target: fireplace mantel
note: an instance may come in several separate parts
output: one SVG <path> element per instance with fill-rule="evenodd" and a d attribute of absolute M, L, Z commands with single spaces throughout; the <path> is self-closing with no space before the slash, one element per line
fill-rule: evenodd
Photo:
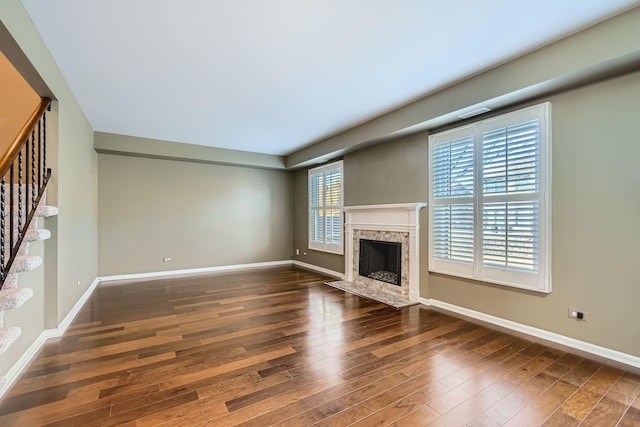
<path fill-rule="evenodd" d="M 411 302 L 418 302 L 419 295 L 419 210 L 427 206 L 427 203 L 404 203 L 402 204 L 368 205 L 360 206 L 347 206 L 343 208 L 345 215 L 345 281 L 350 282 L 357 282 L 357 275 L 354 271 L 354 230 L 407 233 L 409 237 L 408 241 L 409 251 L 408 260 L 409 272 L 408 276 L 409 288 L 408 297 Z"/>
<path fill-rule="evenodd" d="M 352 206 L 347 206 L 343 207 L 343 211 L 368 210 L 413 210 L 420 209 L 427 206 L 427 203 L 422 202 L 420 203 L 414 203 L 392 204 L 366 205 Z"/>
<path fill-rule="evenodd" d="M 427 203 L 407 203 L 403 204 L 366 205 L 356 206 L 347 206 L 343 208 L 345 215 L 345 229 L 347 232 L 350 225 L 353 228 L 377 231 L 409 231 L 409 228 L 418 226 L 418 211 L 422 208 L 427 206 Z"/>

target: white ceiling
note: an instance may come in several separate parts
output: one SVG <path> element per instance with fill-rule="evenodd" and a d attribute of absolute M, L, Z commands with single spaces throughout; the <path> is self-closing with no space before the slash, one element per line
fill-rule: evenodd
<path fill-rule="evenodd" d="M 99 131 L 264 153 L 284 155 L 376 116 L 472 74 L 505 61 L 616 14 L 640 2 L 632 0 L 362 0 L 22 0 L 95 131 Z"/>

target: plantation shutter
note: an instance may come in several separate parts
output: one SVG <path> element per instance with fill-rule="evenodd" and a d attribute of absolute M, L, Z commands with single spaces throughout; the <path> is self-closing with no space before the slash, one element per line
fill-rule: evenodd
<path fill-rule="evenodd" d="M 342 247 L 342 166 L 340 163 L 340 167 L 330 169 L 325 172 L 325 218 L 326 244 L 329 245 Z"/>
<path fill-rule="evenodd" d="M 483 207 L 482 228 L 483 238 L 482 257 L 484 266 L 508 270 L 538 272 L 539 258 L 538 232 L 539 214 L 538 192 L 539 188 L 539 121 L 537 119 L 485 131 L 483 135 L 482 147 L 483 155 Z"/>
<path fill-rule="evenodd" d="M 474 216 L 475 172 L 475 149 L 474 138 L 468 127 L 463 129 L 435 142 L 432 148 L 431 164 L 432 178 L 432 196 L 430 202 L 431 207 L 432 263 L 441 264 L 450 264 L 450 268 L 462 274 L 472 274 L 472 269 L 475 257 Z"/>
<path fill-rule="evenodd" d="M 309 243 L 322 244 L 324 243 L 324 223 L 323 219 L 324 207 L 324 173 L 321 171 L 313 173 L 309 173 Z"/>
<path fill-rule="evenodd" d="M 431 271 L 546 292 L 550 292 L 550 209 L 548 201 L 550 190 L 550 167 L 549 102 L 448 131 L 429 136 L 429 166 L 430 178 L 429 213 L 429 267 Z"/>
<path fill-rule="evenodd" d="M 435 257 L 441 259 L 472 263 L 474 258 L 473 213 L 473 203 L 469 203 L 469 197 L 473 197 L 474 191 L 474 141 L 472 136 L 441 143 L 436 146 L 433 163 L 434 199 L 434 231 Z"/>
<path fill-rule="evenodd" d="M 309 248 L 329 252 L 343 254 L 343 220 L 342 216 L 343 198 L 343 176 L 342 161 L 340 161 L 309 170 Z"/>

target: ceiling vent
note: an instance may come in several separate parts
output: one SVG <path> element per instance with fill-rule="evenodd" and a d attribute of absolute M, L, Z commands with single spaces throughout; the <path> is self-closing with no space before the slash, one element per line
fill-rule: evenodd
<path fill-rule="evenodd" d="M 473 117 L 491 111 L 491 109 L 490 108 L 483 107 L 456 116 L 462 119 L 465 119 Z"/>

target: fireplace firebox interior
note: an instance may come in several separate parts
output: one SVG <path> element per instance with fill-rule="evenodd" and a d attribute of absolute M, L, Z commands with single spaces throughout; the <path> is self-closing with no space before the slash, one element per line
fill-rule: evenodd
<path fill-rule="evenodd" d="M 401 243 L 360 239 L 359 264 L 359 275 L 399 286 L 401 285 Z"/>

